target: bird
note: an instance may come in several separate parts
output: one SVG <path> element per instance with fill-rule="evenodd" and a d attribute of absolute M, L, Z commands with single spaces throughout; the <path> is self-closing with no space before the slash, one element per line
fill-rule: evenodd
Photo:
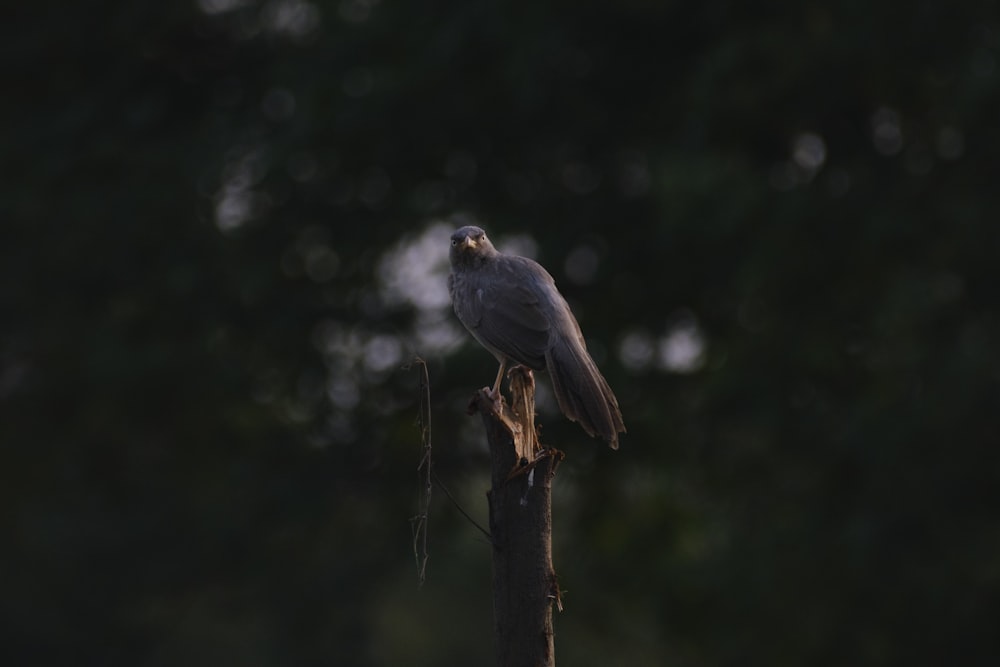
<path fill-rule="evenodd" d="M 449 291 L 456 316 L 479 343 L 496 357 L 500 366 L 490 394 L 497 399 L 505 368 L 512 362 L 537 371 L 547 370 L 560 409 L 567 418 L 578 423 L 591 437 L 600 437 L 613 449 L 618 449 L 618 434 L 626 431 L 617 398 L 589 353 L 579 325 L 551 275 L 533 259 L 498 252 L 481 227 L 469 225 L 458 229 L 451 235 Z"/>

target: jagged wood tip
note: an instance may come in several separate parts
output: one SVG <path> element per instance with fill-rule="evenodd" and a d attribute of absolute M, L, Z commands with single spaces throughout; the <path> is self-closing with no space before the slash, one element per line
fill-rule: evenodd
<path fill-rule="evenodd" d="M 541 450 L 534 424 L 535 416 L 535 382 L 531 370 L 522 366 L 516 366 L 509 371 L 511 401 L 509 405 L 500 392 L 495 397 L 489 388 L 483 388 L 474 394 L 468 407 L 469 415 L 478 412 L 491 416 L 501 423 L 511 436 L 518 461 L 527 463 L 535 460 Z"/>

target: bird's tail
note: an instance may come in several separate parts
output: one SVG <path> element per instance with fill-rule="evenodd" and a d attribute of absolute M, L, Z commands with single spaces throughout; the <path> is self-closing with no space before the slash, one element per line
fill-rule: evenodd
<path fill-rule="evenodd" d="M 546 355 L 546 367 L 552 379 L 553 389 L 561 410 L 569 420 L 578 422 L 589 435 L 602 437 L 613 449 L 618 449 L 618 433 L 625 433 L 625 428 L 617 399 L 586 349 L 582 341 L 560 336 L 551 346 Z"/>

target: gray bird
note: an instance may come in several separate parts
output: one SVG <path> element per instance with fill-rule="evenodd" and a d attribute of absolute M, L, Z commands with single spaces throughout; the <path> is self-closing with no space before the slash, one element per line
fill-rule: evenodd
<path fill-rule="evenodd" d="M 560 408 L 567 418 L 580 424 L 589 435 L 602 437 L 613 449 L 618 449 L 618 433 L 625 433 L 625 428 L 617 399 L 588 352 L 580 328 L 567 303 L 557 289 L 553 278 L 542 266 L 528 258 L 503 254 L 496 250 L 481 227 L 464 226 L 451 235 L 449 290 L 456 315 L 477 341 L 496 357 L 500 365 L 491 393 L 497 398 L 506 364 L 512 361 L 537 371 L 547 370 Z"/>

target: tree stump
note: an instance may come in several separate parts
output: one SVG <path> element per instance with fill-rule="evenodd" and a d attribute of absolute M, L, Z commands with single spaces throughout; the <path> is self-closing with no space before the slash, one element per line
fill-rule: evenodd
<path fill-rule="evenodd" d="M 497 664 L 501 667 L 553 667 L 555 663 L 552 618 L 552 607 L 562 608 L 552 560 L 551 539 L 551 482 L 563 454 L 557 450 L 540 447 L 534 423 L 534 380 L 530 369 L 516 366 L 511 372 L 511 406 L 500 397 L 494 400 L 486 388 L 477 392 L 470 406 L 470 412 L 479 411 L 486 430 L 491 456 L 492 483 L 488 494 L 493 562 L 493 591 Z"/>

